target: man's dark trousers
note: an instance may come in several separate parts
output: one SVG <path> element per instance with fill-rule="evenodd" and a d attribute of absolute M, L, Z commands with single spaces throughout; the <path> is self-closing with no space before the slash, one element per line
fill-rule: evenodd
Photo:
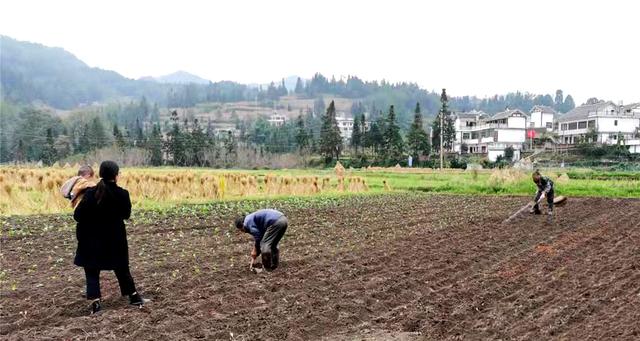
<path fill-rule="evenodd" d="M 284 234 L 288 226 L 288 221 L 286 217 L 282 216 L 273 224 L 267 227 L 266 231 L 260 243 L 260 249 L 262 257 L 262 262 L 265 270 L 273 270 L 277 268 L 279 264 L 279 250 L 277 246 Z"/>

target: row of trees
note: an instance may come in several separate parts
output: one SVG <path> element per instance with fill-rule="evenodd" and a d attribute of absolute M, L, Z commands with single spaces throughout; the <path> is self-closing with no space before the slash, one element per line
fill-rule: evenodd
<path fill-rule="evenodd" d="M 302 155 L 323 155 L 328 162 L 339 158 L 345 150 L 349 150 L 354 157 L 366 159 L 375 164 L 394 164 L 403 160 L 410 155 L 417 161 L 430 154 L 431 146 L 439 148 L 440 120 L 434 120 L 432 125 L 434 141 L 430 141 L 426 131 L 420 103 L 416 103 L 412 123 L 404 135 L 399 124 L 395 107 L 391 104 L 386 114 L 379 113 L 374 120 L 367 120 L 362 104 L 355 104 L 353 133 L 347 145 L 337 125 L 335 104 L 333 100 L 325 110 L 323 100 L 317 101 L 313 110 L 302 111 L 296 120 L 277 127 L 272 125 L 263 117 L 251 122 L 239 120 L 235 123 L 239 133 L 237 137 L 232 134 L 217 134 L 210 121 L 204 126 L 196 118 L 178 117 L 177 111 L 171 112 L 170 120 L 160 123 L 157 105 L 150 105 L 144 97 L 140 101 L 108 106 L 97 112 L 72 114 L 63 121 L 51 113 L 30 108 L 22 110 L 3 110 L 0 156 L 2 162 L 16 161 L 20 162 L 41 160 L 48 164 L 75 154 L 85 154 L 104 147 L 113 146 L 122 151 L 135 148 L 146 150 L 149 156 L 148 163 L 152 165 L 171 164 L 185 166 L 205 166 L 224 159 L 224 164 L 233 164 L 234 154 L 240 146 L 247 148 L 255 148 L 255 152 L 280 154 L 289 153 L 298 153 Z M 453 121 L 447 105 L 446 93 L 442 92 L 443 104 L 445 147 L 450 148 L 453 137 Z M 324 110 L 321 116 L 315 113 Z M 17 122 L 11 126 L 6 122 Z"/>
<path fill-rule="evenodd" d="M 480 110 L 489 113 L 494 113 L 502 111 L 506 108 L 516 108 L 528 112 L 536 105 L 542 105 L 550 107 L 554 109 L 558 112 L 565 113 L 575 108 L 575 103 L 571 95 L 564 96 L 563 90 L 556 90 L 555 98 L 549 94 L 543 95 L 537 95 L 526 93 L 517 92 L 504 95 L 497 95 L 487 98 L 478 98 L 474 96 L 470 96 L 454 97 L 451 102 L 452 107 L 459 111 L 463 111 Z"/>
<path fill-rule="evenodd" d="M 148 159 L 141 162 L 153 165 L 161 165 L 166 163 L 185 166 L 203 166 L 215 162 L 219 164 L 231 164 L 237 145 L 236 139 L 231 135 L 217 135 L 210 124 L 204 129 L 197 120 L 178 122 L 177 112 L 172 113 L 170 122 L 165 122 L 164 126 L 158 122 L 143 121 L 138 117 L 129 128 L 108 110 L 101 113 L 83 113 L 62 119 L 47 111 L 30 108 L 21 109 L 3 105 L 0 135 L 0 162 L 31 162 L 42 161 L 45 165 L 75 155 L 83 155 L 107 147 L 115 147 L 123 153 L 134 149 L 147 150 Z"/>
<path fill-rule="evenodd" d="M 388 165 L 395 164 L 404 160 L 407 156 L 411 156 L 417 162 L 430 155 L 433 145 L 435 150 L 440 149 L 440 133 L 444 142 L 443 149 L 448 151 L 452 149 L 455 138 L 454 120 L 448 108 L 448 99 L 444 88 L 441 95 L 441 109 L 437 118 L 432 125 L 432 138 L 431 142 L 425 129 L 421 111 L 420 102 L 416 103 L 413 121 L 405 138 L 401 135 L 401 130 L 398 124 L 394 106 L 390 106 L 386 116 L 381 115 L 377 120 L 372 122 L 368 125 L 364 114 L 355 115 L 350 143 L 356 157 L 372 157 L 374 163 Z M 335 105 L 332 101 L 322 118 L 322 126 L 319 138 L 319 148 L 318 152 L 324 156 L 326 161 L 330 162 L 339 158 L 344 147 L 343 140 L 336 120 Z M 298 141 L 308 141 L 308 135 L 304 134 L 306 130 L 300 117 L 298 123 Z M 300 144 L 301 149 L 306 145 Z"/>

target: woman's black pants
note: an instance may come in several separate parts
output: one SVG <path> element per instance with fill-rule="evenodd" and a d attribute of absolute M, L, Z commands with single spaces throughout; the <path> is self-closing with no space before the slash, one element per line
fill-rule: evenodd
<path fill-rule="evenodd" d="M 86 284 L 87 288 L 86 289 L 87 299 L 91 300 L 101 298 L 99 277 L 101 269 L 85 268 Z M 132 294 L 136 291 L 134 282 L 128 266 L 114 270 L 116 276 L 120 287 L 121 293 L 124 296 Z"/>

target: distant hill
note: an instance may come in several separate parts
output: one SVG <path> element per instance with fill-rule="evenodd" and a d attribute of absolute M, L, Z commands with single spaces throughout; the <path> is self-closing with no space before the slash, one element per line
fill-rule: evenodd
<path fill-rule="evenodd" d="M 1 89 L 3 98 L 22 103 L 29 103 L 40 102 L 59 109 L 68 109 L 79 106 L 121 97 L 138 97 L 145 96 L 152 100 L 162 99 L 166 92 L 166 86 L 155 82 L 129 79 L 113 71 L 90 67 L 69 52 L 61 48 L 48 47 L 35 43 L 20 41 L 4 36 L 0 36 L 0 61 Z"/>
<path fill-rule="evenodd" d="M 0 74 L 1 78 L 0 89 L 3 100 L 24 104 L 43 104 L 59 109 L 67 109 L 115 99 L 140 99 L 143 95 L 149 101 L 172 107 L 192 107 L 200 103 L 213 102 L 223 103 L 249 101 L 258 101 L 269 108 L 277 105 L 290 94 L 281 87 L 282 79 L 273 81 L 275 86 L 270 89 L 268 84 L 263 86 L 261 92 L 256 85 L 247 85 L 229 81 L 212 82 L 184 71 L 180 71 L 161 77 L 147 77 L 137 80 L 127 78 L 113 71 L 90 67 L 72 54 L 61 48 L 46 47 L 40 44 L 20 41 L 0 35 Z M 337 80 L 317 73 L 310 79 L 305 80 L 305 87 L 302 93 L 297 95 L 303 99 L 317 99 L 346 98 L 359 103 L 359 110 L 376 115 L 395 104 L 399 122 L 408 127 L 412 119 L 415 106 L 418 101 L 425 116 L 434 116 L 440 108 L 440 94 L 420 88 L 416 83 L 391 83 L 384 81 L 365 81 L 355 76 Z M 550 94 L 533 94 L 526 92 L 518 92 L 484 98 L 472 96 L 450 97 L 450 108 L 455 111 L 481 110 L 490 113 L 496 113 L 508 107 L 527 111 L 535 105 L 553 106 L 556 110 L 566 112 L 574 108 L 573 100 L 568 94 L 561 103 L 556 98 L 564 94 L 558 89 L 555 97 Z M 295 89 L 297 75 L 284 78 L 285 86 L 289 92 Z"/>
<path fill-rule="evenodd" d="M 141 79 L 148 80 L 154 80 L 160 83 L 183 84 L 188 84 L 192 83 L 205 85 L 210 83 L 210 81 L 185 71 L 178 71 L 167 75 L 156 77 L 146 77 Z"/>

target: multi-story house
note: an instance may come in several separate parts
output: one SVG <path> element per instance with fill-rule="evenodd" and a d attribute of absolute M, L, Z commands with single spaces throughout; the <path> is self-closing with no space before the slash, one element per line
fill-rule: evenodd
<path fill-rule="evenodd" d="M 354 119 L 353 117 L 347 117 L 347 113 L 342 112 L 336 116 L 336 120 L 339 128 L 341 137 L 342 137 L 343 141 L 347 142 L 351 139 L 353 131 Z M 365 125 L 368 129 L 369 125 L 369 122 L 365 120 Z"/>
<path fill-rule="evenodd" d="M 456 139 L 454 143 L 454 151 L 460 153 L 471 153 L 486 154 L 490 161 L 495 161 L 498 157 L 504 155 L 505 148 L 512 147 L 514 150 L 514 160 L 518 160 L 524 143 L 526 142 L 526 131 L 528 118 L 526 114 L 519 110 L 506 110 L 489 117 L 486 113 L 475 111 L 464 113 L 457 113 L 455 122 L 456 134 Z"/>
<path fill-rule="evenodd" d="M 553 125 L 556 113 L 554 109 L 548 106 L 536 105 L 530 111 L 529 128 L 533 128 L 539 131 L 541 130 L 549 132 L 553 131 Z"/>
<path fill-rule="evenodd" d="M 601 101 L 597 103 L 582 105 L 557 118 L 554 128 L 559 138 L 558 142 L 562 144 L 575 144 L 587 140 L 589 135 L 596 135 L 595 141 L 586 141 L 605 144 L 617 144 L 619 139 L 625 140 L 620 142 L 630 142 L 637 139 L 638 130 L 640 126 L 640 105 L 619 106 L 609 101 Z"/>
<path fill-rule="evenodd" d="M 286 122 L 287 118 L 286 116 L 275 113 L 273 114 L 272 114 L 268 120 L 268 121 L 271 126 L 277 126 L 275 127 L 283 126 Z"/>

